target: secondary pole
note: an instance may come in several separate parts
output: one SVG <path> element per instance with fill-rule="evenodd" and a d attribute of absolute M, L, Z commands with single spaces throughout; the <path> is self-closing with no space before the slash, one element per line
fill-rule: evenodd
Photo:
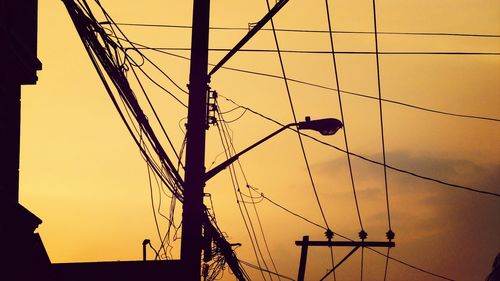
<path fill-rule="evenodd" d="M 201 277 L 202 226 L 203 220 L 203 200 L 205 181 L 205 132 L 207 128 L 207 108 L 206 103 L 209 89 L 208 62 L 209 16 L 210 0 L 194 0 L 193 9 L 191 53 L 189 85 L 186 156 L 185 171 L 185 183 L 182 222 L 181 259 L 184 269 L 185 276 L 184 280 L 191 281 L 199 281 Z"/>

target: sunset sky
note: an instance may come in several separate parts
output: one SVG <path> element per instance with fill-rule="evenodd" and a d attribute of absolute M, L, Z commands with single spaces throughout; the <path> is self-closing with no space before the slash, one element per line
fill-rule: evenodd
<path fill-rule="evenodd" d="M 52 262 L 141 260 L 143 239 L 148 238 L 157 249 L 160 244 L 152 212 L 147 165 L 119 117 L 85 51 L 62 1 L 39 1 L 38 56 L 43 64 L 37 85 L 23 87 L 22 104 L 20 202 L 44 221 L 38 229 Z M 381 94 L 384 99 L 444 112 L 493 118 L 497 120 L 475 119 L 445 115 L 388 102 L 382 104 L 387 165 L 420 175 L 479 190 L 500 193 L 500 21 L 500 2 L 496 0 L 461 0 L 417 1 L 378 0 L 377 4 L 377 28 L 379 32 L 415 32 L 490 35 L 496 36 L 379 35 L 379 52 L 437 52 L 490 53 L 473 55 L 429 54 L 383 54 L 379 55 Z M 387 169 L 391 222 L 396 244 L 390 255 L 414 266 L 454 280 L 484 280 L 500 247 L 500 197 L 463 190 Z M 286 131 L 242 157 L 240 163 L 249 184 L 274 202 L 320 225 L 324 224 L 311 184 L 296 132 Z M 355 240 L 360 229 L 348 169 L 346 154 L 304 137 L 304 146 L 318 194 L 330 229 Z M 336 88 L 331 53 L 282 53 L 287 78 L 324 86 L 320 87 L 289 81 L 289 88 L 297 118 L 341 118 L 337 92 L 327 88 Z M 222 112 L 236 108 L 231 101 L 285 124 L 294 121 L 283 79 L 221 69 L 212 76 L 210 86 L 222 95 L 218 100 Z M 309 223 L 260 198 L 255 204 L 272 257 L 280 274 L 296 279 L 300 252 L 294 242 L 309 234 L 312 240 L 324 240 L 324 229 Z M 342 93 L 345 128 L 333 136 L 322 136 L 314 132 L 308 134 L 334 146 L 345 148 L 344 135 L 346 131 L 350 151 L 382 163 L 382 150 L 378 100 Z M 384 240 L 388 225 L 382 167 L 353 156 L 352 168 L 363 224 L 370 240 Z M 236 251 L 239 259 L 257 264 L 227 169 L 208 182 L 204 192 L 210 193 L 218 223 L 231 243 L 243 243 Z M 120 1 L 100 0 L 115 22 L 190 26 L 192 18 L 192 1 Z M 376 58 L 375 54 L 336 54 L 340 90 L 378 98 Z M 328 30 L 325 1 L 290 1 L 273 20 L 279 29 Z M 211 6 L 211 26 L 246 28 L 267 13 L 266 1 L 241 1 L 213 0 Z M 363 0 L 329 1 L 333 31 L 374 31 L 372 1 Z M 250 111 L 239 108 L 224 115 L 231 132 L 235 147 L 239 151 L 280 127 Z M 190 48 L 190 29 L 121 25 L 130 40 L 152 47 Z M 145 78 L 145 86 L 176 148 L 181 147 L 187 110 Z M 277 52 L 239 52 L 224 66 L 256 72 L 282 76 Z M 331 51 L 328 33 L 282 32 L 276 33 L 282 50 Z M 148 50 L 142 51 L 185 90 L 189 75 L 189 60 Z M 350 34 L 334 33 L 335 51 L 375 51 L 374 34 Z M 310 248 L 306 280 L 319 280 L 331 267 L 329 249 Z M 387 280 L 444 280 L 391 260 Z M 207 130 L 206 168 L 213 167 L 225 159 L 217 127 Z M 230 49 L 246 34 L 245 30 L 214 30 L 210 33 L 210 47 Z M 365 249 L 364 280 L 383 280 L 385 258 Z M 358 250 L 336 273 L 337 280 L 360 280 L 361 254 Z M 244 48 L 276 50 L 272 31 L 262 30 Z M 144 70 L 186 104 L 188 97 L 146 63 Z M 262 250 L 264 246 L 253 205 L 247 204 Z M 226 52 L 210 51 L 209 63 L 217 63 Z M 162 212 L 168 213 L 169 198 L 162 194 Z M 255 281 L 263 277 L 255 269 L 245 268 Z M 157 210 L 161 192 L 154 185 L 153 196 Z M 172 251 L 172 258 L 179 258 L 180 244 L 177 240 Z M 161 232 L 166 230 L 167 221 L 157 213 Z M 349 249 L 335 249 L 335 260 L 339 260 Z M 189 50 L 168 50 L 174 54 L 189 57 Z M 247 191 L 242 172 L 237 172 L 242 190 Z M 176 216 L 179 225 L 182 205 L 177 203 Z M 222 280 L 234 280 L 227 271 Z M 267 251 L 263 251 L 267 265 L 270 261 Z M 204 203 L 213 207 L 207 196 Z"/>

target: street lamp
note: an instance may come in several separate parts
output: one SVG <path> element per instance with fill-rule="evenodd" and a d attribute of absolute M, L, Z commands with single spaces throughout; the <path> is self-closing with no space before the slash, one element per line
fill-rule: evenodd
<path fill-rule="evenodd" d="M 315 120 L 311 120 L 310 117 L 306 117 L 304 121 L 296 123 L 291 123 L 284 126 L 250 146 L 241 151 L 220 164 L 212 169 L 205 173 L 205 181 L 207 181 L 214 176 L 237 160 L 240 156 L 271 138 L 285 130 L 291 127 L 295 126 L 299 130 L 313 130 L 317 131 L 323 135 L 332 135 L 336 133 L 339 129 L 343 127 L 342 122 L 336 119 L 332 118 L 321 119 Z"/>

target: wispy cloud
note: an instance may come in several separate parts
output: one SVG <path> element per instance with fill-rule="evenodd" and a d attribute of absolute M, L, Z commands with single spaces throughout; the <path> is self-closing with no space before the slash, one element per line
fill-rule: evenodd
<path fill-rule="evenodd" d="M 397 235 L 396 240 L 398 245 L 394 252 L 396 256 L 400 256 L 459 280 L 482 280 L 490 268 L 491 260 L 500 249 L 500 202 L 498 198 L 470 192 L 427 181 L 389 170 L 388 176 L 392 226 Z M 388 152 L 387 160 L 391 165 L 439 179 L 498 192 L 500 188 L 500 162 L 487 166 L 467 160 L 410 154 L 404 151 Z M 383 235 L 387 228 L 387 212 L 385 206 L 385 194 L 382 168 L 355 160 L 353 164 L 356 187 L 360 206 L 365 227 L 373 239 L 384 239 Z M 340 193 L 331 193 L 326 196 L 341 196 L 345 200 L 349 198 L 347 194 L 352 193 L 344 158 L 319 164 L 316 168 L 321 174 L 328 174 L 330 178 L 337 178 L 342 189 Z M 372 155 L 371 158 L 378 159 L 380 155 Z"/>

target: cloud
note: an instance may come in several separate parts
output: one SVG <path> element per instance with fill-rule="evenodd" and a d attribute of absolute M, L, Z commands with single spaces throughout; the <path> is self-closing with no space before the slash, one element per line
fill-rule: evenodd
<path fill-rule="evenodd" d="M 398 256 L 452 278 L 463 280 L 483 280 L 491 265 L 491 261 L 500 249 L 500 198 L 458 189 L 389 170 L 388 175 L 392 227 L 396 234 L 397 248 L 392 252 Z M 390 165 L 424 175 L 450 182 L 469 186 L 484 190 L 498 192 L 500 184 L 500 162 L 487 166 L 467 160 L 410 154 L 404 151 L 388 152 L 387 159 Z M 385 193 L 382 167 L 354 159 L 353 165 L 356 187 L 364 225 L 372 239 L 384 239 L 383 234 L 387 229 L 387 212 L 385 206 Z M 341 192 L 326 194 L 331 198 L 339 196 L 346 200 L 348 192 L 352 194 L 345 159 L 337 159 L 316 166 L 317 171 L 324 176 L 338 179 Z M 380 155 L 371 155 L 371 159 L 380 159 Z"/>

